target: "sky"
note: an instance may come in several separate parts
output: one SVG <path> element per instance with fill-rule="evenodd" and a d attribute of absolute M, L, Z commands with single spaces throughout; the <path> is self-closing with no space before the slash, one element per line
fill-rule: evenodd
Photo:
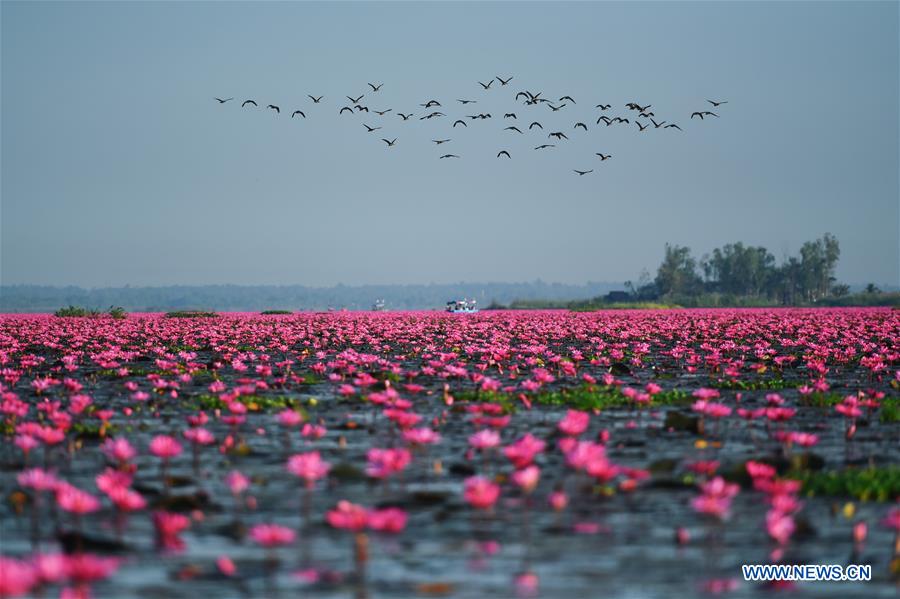
<path fill-rule="evenodd" d="M 635 280 L 642 269 L 656 270 L 666 242 L 690 246 L 697 257 L 734 240 L 769 248 L 779 260 L 828 231 L 841 243 L 840 281 L 900 285 L 900 184 L 898 180 L 900 15 L 897 2 L 382 3 L 169 3 L 5 2 L 0 3 L 2 26 L 0 283 L 101 286 L 233 283 L 314 285 L 543 280 L 568 283 Z M 679 130 L 596 125 L 599 114 L 635 118 L 625 103 L 651 104 L 656 119 L 679 124 Z M 554 113 L 546 104 L 525 107 L 514 95 L 525 89 L 553 100 L 569 94 L 576 100 Z M 363 105 L 392 113 L 338 115 L 348 96 L 364 94 Z M 419 120 L 429 99 L 440 100 L 445 117 Z M 484 90 L 478 84 L 498 75 L 513 81 Z M 709 109 L 720 118 L 690 119 L 692 111 Z M 569 140 L 548 139 L 553 131 L 564 131 Z M 492 119 L 464 118 L 485 111 Z M 729 101 L 713 109 L 706 99 Z M 212 97 L 236 98 L 221 106 Z M 326 96 L 315 105 L 306 94 Z M 366 83 L 384 83 L 375 94 Z M 450 127 L 458 117 L 469 127 Z M 240 106 L 253 98 L 260 108 Z M 602 163 L 595 152 L 613 155 Z M 397 112 L 416 114 L 404 122 Z M 524 134 L 502 129 L 515 124 Z M 504 148 L 512 159 L 495 157 Z M 456 99 L 478 100 L 464 107 Z"/>

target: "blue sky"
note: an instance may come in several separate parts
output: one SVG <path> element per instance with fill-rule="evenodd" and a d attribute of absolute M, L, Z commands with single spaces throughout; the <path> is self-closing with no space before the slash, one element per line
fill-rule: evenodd
<path fill-rule="evenodd" d="M 642 268 L 655 269 L 665 242 L 690 245 L 698 256 L 732 240 L 766 246 L 779 258 L 827 231 L 838 236 L 843 252 L 837 276 L 852 283 L 900 284 L 898 181 L 898 6 L 897 2 L 599 3 L 2 3 L 2 283 L 78 284 L 86 286 L 226 283 L 336 284 L 543 280 L 566 282 L 634 280 Z M 613 104 L 608 114 L 632 117 L 623 105 L 631 100 L 651 104 L 658 118 L 678 123 L 684 131 L 595 126 L 598 102 Z M 558 112 L 513 100 L 521 89 L 577 100 Z M 370 109 L 393 108 L 387 115 L 338 116 L 347 96 L 363 94 Z M 728 99 L 711 121 L 690 120 L 691 111 L 710 108 L 705 99 Z M 447 117 L 420 122 L 424 101 L 440 100 Z M 509 86 L 483 91 L 477 82 L 499 75 L 515 77 Z M 494 117 L 453 129 L 453 119 L 486 111 Z M 555 130 L 570 136 L 551 150 L 534 151 Z M 256 99 L 260 109 L 240 109 L 246 98 Z M 544 131 L 524 129 L 534 119 L 544 124 Z M 395 115 L 400 111 L 417 114 L 406 123 Z M 438 160 L 444 152 L 461 155 L 459 160 Z M 601 165 L 595 151 L 614 155 Z M 527 134 L 502 131 L 514 123 Z M 236 98 L 219 106 L 212 96 Z M 479 101 L 462 108 L 457 97 Z M 325 95 L 316 106 L 305 95 Z M 289 118 L 299 107 L 309 118 Z M 384 128 L 367 134 L 362 123 Z M 373 94 L 366 82 L 385 84 Z M 494 157 L 505 148 L 513 160 Z M 380 138 L 399 139 L 390 149 Z M 279 104 L 281 116 L 263 107 Z M 453 139 L 437 148 L 431 139 Z M 572 169 L 595 170 L 581 178 Z M 499 117 L 515 111 L 517 122 Z M 581 120 L 589 131 L 572 129 Z"/>

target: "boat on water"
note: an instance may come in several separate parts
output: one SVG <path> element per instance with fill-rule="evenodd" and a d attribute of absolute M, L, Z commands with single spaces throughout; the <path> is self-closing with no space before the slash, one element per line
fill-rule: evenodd
<path fill-rule="evenodd" d="M 386 303 L 384 299 L 377 299 L 373 304 L 372 311 L 386 311 Z"/>
<path fill-rule="evenodd" d="M 477 303 L 475 299 L 470 300 L 464 299 L 448 301 L 445 310 L 450 313 L 478 313 Z"/>

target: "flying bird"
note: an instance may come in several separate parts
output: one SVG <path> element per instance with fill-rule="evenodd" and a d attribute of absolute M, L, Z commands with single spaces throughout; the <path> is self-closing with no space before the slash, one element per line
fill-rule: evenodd
<path fill-rule="evenodd" d="M 551 103 L 548 103 L 549 107 L 555 112 L 566 106 L 568 104 L 563 104 L 557 107 L 555 106 Z"/>
<path fill-rule="evenodd" d="M 597 119 L 596 124 L 598 124 L 602 121 L 604 121 L 608 127 L 611 123 L 611 119 L 609 117 L 605 116 L 601 116 Z"/>
<path fill-rule="evenodd" d="M 476 103 L 477 101 L 470 100 L 464 99 L 458 99 L 457 101 L 465 105 L 469 103 Z"/>
<path fill-rule="evenodd" d="M 604 111 L 610 108 L 612 106 L 609 104 L 599 104 L 595 107 Z"/>
<path fill-rule="evenodd" d="M 390 108 L 383 111 L 374 110 L 372 111 L 380 116 L 382 116 L 391 111 L 392 109 L 391 110 Z"/>
<path fill-rule="evenodd" d="M 353 107 L 359 112 L 363 112 L 364 111 L 368 113 L 370 111 L 369 110 L 367 106 L 357 105 Z"/>
<path fill-rule="evenodd" d="M 429 108 L 433 106 L 441 106 L 441 104 L 436 100 L 429 100 L 428 102 L 424 104 L 420 104 L 420 106 L 427 108 Z"/>
<path fill-rule="evenodd" d="M 235 99 L 233 98 L 221 99 L 217 97 L 213 98 L 217 101 L 219 102 L 217 103 L 223 104 L 229 101 Z"/>
<path fill-rule="evenodd" d="M 625 123 L 630 124 L 630 123 L 629 119 L 620 117 L 616 117 L 611 120 L 614 122 Z"/>
<path fill-rule="evenodd" d="M 378 84 L 377 86 L 371 83 L 368 83 L 368 85 L 372 88 L 373 92 L 378 92 L 383 85 L 383 82 L 382 84 Z"/>
<path fill-rule="evenodd" d="M 582 176 L 590 173 L 593 172 L 593 169 L 585 171 L 582 171 L 575 169 L 572 170 L 580 176 Z"/>
<path fill-rule="evenodd" d="M 352 114 L 353 113 L 353 109 L 349 107 L 345 106 L 340 109 L 339 114 L 342 114 L 345 110 L 351 113 Z"/>
<path fill-rule="evenodd" d="M 666 122 L 667 121 L 663 121 L 659 123 L 658 123 L 653 119 L 652 118 L 650 119 L 653 124 L 655 128 L 659 128 L 663 126 Z"/>
<path fill-rule="evenodd" d="M 344 96 L 353 104 L 358 104 L 364 96 L 364 94 L 359 96 L 359 97 L 355 99 L 349 96 Z"/>
<path fill-rule="evenodd" d="M 464 120 L 459 119 L 455 121 L 452 126 L 453 127 L 455 128 L 458 125 L 456 124 L 460 124 L 467 127 L 467 122 L 466 124 Z"/>
<path fill-rule="evenodd" d="M 635 124 L 640 128 L 638 129 L 642 132 L 650 126 L 648 125 L 642 125 L 640 122 L 636 121 L 635 120 Z"/>
<path fill-rule="evenodd" d="M 267 107 L 267 108 L 272 109 L 276 111 L 276 113 L 280 114 L 280 108 L 277 106 L 273 104 L 269 104 Z"/>
<path fill-rule="evenodd" d="M 510 118 L 517 119 L 517 117 L 515 113 L 505 113 L 503 118 Z"/>
<path fill-rule="evenodd" d="M 536 150 L 538 150 L 548 148 L 552 148 L 557 147 L 553 144 L 543 144 L 533 148 Z"/>
<path fill-rule="evenodd" d="M 430 119 L 436 117 L 445 116 L 443 112 L 436 111 L 422 117 L 420 117 L 420 120 Z"/>
<path fill-rule="evenodd" d="M 397 141 L 397 138 L 393 139 L 395 140 L 390 141 L 386 139 L 382 138 L 382 142 L 383 141 L 389 146 L 387 147 L 392 147 L 394 146 L 396 141 Z"/>
<path fill-rule="evenodd" d="M 503 130 L 510 130 L 515 131 L 521 134 L 524 133 L 516 127 L 514 126 L 510 126 L 508 127 L 507 127 Z"/>
<path fill-rule="evenodd" d="M 410 117 L 414 115 L 411 112 L 410 114 L 398 113 L 398 116 L 402 117 L 404 121 L 409 120 Z"/>
<path fill-rule="evenodd" d="M 482 86 L 484 90 L 488 90 L 493 82 L 494 80 L 492 79 L 486 84 L 479 81 L 478 83 Z"/>
<path fill-rule="evenodd" d="M 256 102 L 253 100 L 247 100 L 242 103 L 242 107 L 244 107 L 248 104 L 253 104 L 254 106 L 258 106 Z"/>
<path fill-rule="evenodd" d="M 300 110 L 296 110 L 292 113 L 291 118 L 299 114 L 300 115 L 304 118 L 306 118 L 306 117 L 305 113 Z"/>
<path fill-rule="evenodd" d="M 707 102 L 709 102 L 713 107 L 717 107 L 723 104 L 728 103 L 728 101 L 718 101 L 708 100 L 707 98 Z"/>
<path fill-rule="evenodd" d="M 674 124 L 669 124 L 664 127 L 666 129 L 671 128 L 675 128 L 679 130 L 679 131 L 683 131 L 682 130 L 678 125 L 673 123 Z"/>
<path fill-rule="evenodd" d="M 529 126 L 529 130 L 530 130 L 535 126 L 540 127 L 538 128 L 543 129 L 542 125 L 538 122 L 532 122 Z"/>
<path fill-rule="evenodd" d="M 582 127 L 586 132 L 587 130 L 587 128 L 585 124 L 580 122 L 577 122 L 574 126 L 573 128 L 575 128 Z"/>
<path fill-rule="evenodd" d="M 443 139 L 439 140 L 431 140 L 438 145 L 451 141 L 451 139 Z"/>
<path fill-rule="evenodd" d="M 655 114 L 654 112 L 650 112 L 646 113 L 642 112 L 638 115 L 641 117 L 646 118 L 650 118 L 656 115 Z"/>
<path fill-rule="evenodd" d="M 572 97 L 567 95 L 562 97 L 557 101 L 561 102 L 564 100 L 568 100 L 572 102 L 573 104 L 577 104 L 576 103 Z"/>
<path fill-rule="evenodd" d="M 498 76 L 496 78 L 501 84 L 501 86 L 506 86 L 513 78 L 512 76 L 505 80 Z"/>
<path fill-rule="evenodd" d="M 439 157 L 440 159 L 451 158 L 459 158 L 459 156 L 458 155 L 450 154 L 446 154 Z"/>
<path fill-rule="evenodd" d="M 718 115 L 712 112 L 708 111 L 698 111 L 692 113 L 691 118 L 692 120 L 695 116 L 699 116 L 703 121 L 704 117 L 704 116 L 708 116 L 710 115 L 715 117 L 718 118 Z"/>
<path fill-rule="evenodd" d="M 562 138 L 568 139 L 568 137 L 562 132 L 553 132 L 549 134 L 548 133 L 548 137 L 555 137 L 559 140 L 564 139 Z"/>
<path fill-rule="evenodd" d="M 497 157 L 498 159 L 501 155 L 505 155 L 507 158 L 511 158 L 510 154 L 505 150 L 501 150 L 503 151 L 498 152 Z"/>
<path fill-rule="evenodd" d="M 317 104 L 320 103 L 320 102 L 324 96 L 319 96 L 318 98 L 311 95 L 308 95 L 308 96 L 313 102 Z"/>
<path fill-rule="evenodd" d="M 371 127 L 364 123 L 363 123 L 369 133 L 373 132 L 382 128 L 383 127 Z"/>
<path fill-rule="evenodd" d="M 611 155 L 605 155 L 601 153 L 595 153 L 599 158 L 600 156 L 600 160 L 603 161 L 607 160 L 613 156 Z"/>

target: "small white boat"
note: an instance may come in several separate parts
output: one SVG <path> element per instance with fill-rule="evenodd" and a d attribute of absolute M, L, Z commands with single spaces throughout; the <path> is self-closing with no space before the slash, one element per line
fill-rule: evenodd
<path fill-rule="evenodd" d="M 476 299 L 468 300 L 464 298 L 460 300 L 447 301 L 446 312 L 453 313 L 477 313 L 478 311 Z"/>

